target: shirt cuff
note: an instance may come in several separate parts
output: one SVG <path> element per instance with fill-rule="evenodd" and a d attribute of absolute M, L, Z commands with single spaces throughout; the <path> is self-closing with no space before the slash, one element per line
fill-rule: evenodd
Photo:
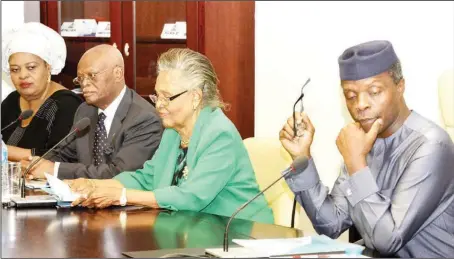
<path fill-rule="evenodd" d="M 376 181 L 374 177 L 371 172 L 369 167 L 365 167 L 352 175 L 345 180 L 347 181 L 342 182 L 339 187 L 347 199 L 353 207 L 359 202 L 363 200 L 369 196 L 379 191 Z"/>
<path fill-rule="evenodd" d="M 58 178 L 58 172 L 60 164 L 60 162 L 55 162 L 54 165 L 53 175 L 57 178 Z"/>
<path fill-rule="evenodd" d="M 287 183 L 291 190 L 295 193 L 303 191 L 305 191 L 314 187 L 318 184 L 320 180 L 313 158 L 311 157 L 308 162 L 308 166 L 307 167 L 304 171 L 300 172 L 292 173 L 285 177 L 285 179 Z"/>

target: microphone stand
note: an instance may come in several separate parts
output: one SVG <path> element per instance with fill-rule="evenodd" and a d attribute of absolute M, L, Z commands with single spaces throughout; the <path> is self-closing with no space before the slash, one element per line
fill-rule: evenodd
<path fill-rule="evenodd" d="M 231 221 L 232 221 L 237 214 L 249 204 L 261 195 L 271 187 L 275 185 L 274 184 L 284 177 L 288 175 L 289 173 L 293 172 L 293 169 L 288 171 L 281 176 L 272 183 L 270 185 L 260 192 L 250 200 L 245 203 L 234 212 L 227 223 L 226 228 L 224 234 L 224 240 L 223 244 L 224 252 L 228 252 L 228 233 Z"/>
<path fill-rule="evenodd" d="M 55 145 L 40 157 L 32 162 L 21 175 L 21 180 L 20 184 L 21 184 L 20 188 L 21 194 L 21 198 L 25 198 L 25 177 L 33 167 L 35 165 L 43 158 L 49 153 L 52 151 L 65 140 L 70 136 L 75 133 L 79 131 L 78 127 L 77 129 L 76 127 L 74 130 L 69 133 L 63 138 Z"/>
<path fill-rule="evenodd" d="M 19 121 L 20 121 L 20 117 L 18 118 L 0 130 L 3 131 Z"/>
<path fill-rule="evenodd" d="M 31 110 L 26 110 L 21 113 L 18 118 L 0 130 L 3 132 L 3 131 L 11 126 L 16 123 L 29 118 L 33 115 L 33 111 Z"/>

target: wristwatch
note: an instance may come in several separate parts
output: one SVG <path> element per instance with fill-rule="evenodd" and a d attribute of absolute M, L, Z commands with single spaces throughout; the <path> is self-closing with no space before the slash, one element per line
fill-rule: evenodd
<path fill-rule="evenodd" d="M 127 202 L 126 192 L 126 188 L 123 188 L 122 191 L 122 193 L 120 197 L 120 206 L 125 206 Z"/>

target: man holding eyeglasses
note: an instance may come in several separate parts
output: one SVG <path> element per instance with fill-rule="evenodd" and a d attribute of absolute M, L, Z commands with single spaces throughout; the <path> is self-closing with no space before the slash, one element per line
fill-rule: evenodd
<path fill-rule="evenodd" d="M 338 60 L 342 87 L 348 109 L 355 122 L 346 126 L 340 131 L 336 143 L 345 163 L 330 193 L 320 180 L 316 165 L 310 151 L 315 129 L 307 114 L 296 114 L 296 121 L 291 116 L 280 132 L 280 139 L 283 146 L 293 157 L 304 156 L 309 157 L 309 165 L 304 172 L 286 177 L 287 183 L 306 212 L 317 233 L 335 238 L 354 225 L 363 239 L 365 247 L 376 250 L 383 256 L 430 258 L 450 257 L 454 256 L 454 145 L 447 132 L 436 124 L 408 108 L 404 98 L 405 84 L 400 63 L 390 41 L 370 41 L 351 47 L 344 51 Z"/>
<path fill-rule="evenodd" d="M 159 145 L 163 130 L 162 122 L 153 106 L 125 85 L 124 70 L 124 62 L 121 54 L 115 47 L 108 45 L 99 45 L 88 50 L 82 57 L 78 65 L 77 76 L 73 81 L 76 85 L 80 85 L 86 102 L 79 106 L 74 118 L 75 123 L 86 116 L 91 120 L 91 126 L 76 138 L 70 138 L 59 146 L 55 151 L 47 156 L 51 160 L 42 159 L 30 172 L 29 178 L 44 178 L 44 172 L 52 174 L 61 179 L 87 178 L 92 179 L 109 179 L 121 172 L 135 170 L 141 168 L 144 162 L 151 159 Z M 22 161 L 24 166 L 28 166 L 29 161 Z"/>

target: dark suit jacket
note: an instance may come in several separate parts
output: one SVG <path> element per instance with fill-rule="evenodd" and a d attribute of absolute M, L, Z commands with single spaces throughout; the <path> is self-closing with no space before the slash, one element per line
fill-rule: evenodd
<path fill-rule="evenodd" d="M 109 179 L 124 171 L 133 171 L 142 167 L 144 162 L 151 159 L 159 145 L 163 131 L 162 122 L 153 106 L 131 89 L 127 88 L 125 94 L 118 107 L 109 132 L 107 143 L 107 147 L 104 151 L 105 164 L 94 166 L 93 151 L 94 136 L 98 117 L 98 108 L 85 103 L 81 104 L 76 113 L 74 119 L 74 123 L 87 116 L 91 121 L 90 126 L 75 137 L 71 138 L 61 144 L 53 153 L 49 154 L 50 160 L 56 162 L 61 162 L 58 172 L 58 178 L 63 179 L 89 178 L 96 179 Z"/>

